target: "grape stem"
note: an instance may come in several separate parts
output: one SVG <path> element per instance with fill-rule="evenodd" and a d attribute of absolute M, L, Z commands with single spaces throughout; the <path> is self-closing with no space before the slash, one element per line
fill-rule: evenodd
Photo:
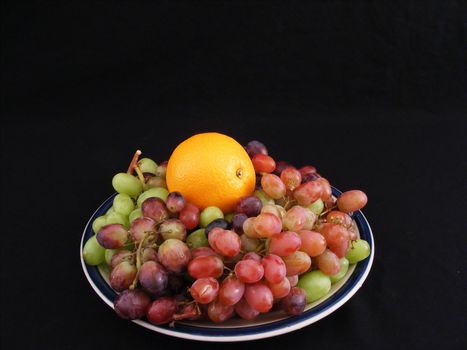
<path fill-rule="evenodd" d="M 135 170 L 137 174 L 139 179 L 144 186 L 145 182 L 144 176 L 141 170 L 138 166 L 137 164 L 134 168 L 134 170 Z"/>
<path fill-rule="evenodd" d="M 136 151 L 133 156 L 132 160 L 128 168 L 127 173 L 129 174 L 133 174 L 134 169 L 136 166 L 138 159 L 142 152 L 140 150 L 136 150 Z"/>
<path fill-rule="evenodd" d="M 129 288 L 130 289 L 134 289 L 136 286 L 138 281 L 139 273 L 141 265 L 141 250 L 145 241 L 149 237 L 152 232 L 151 231 L 147 231 L 139 243 L 136 253 L 136 264 L 137 272 L 135 277 L 132 283 Z"/>
<path fill-rule="evenodd" d="M 333 206 L 333 207 L 327 209 L 323 212 L 320 214 L 319 215 L 320 217 L 323 216 L 331 211 L 332 211 L 337 208 L 337 206 Z"/>

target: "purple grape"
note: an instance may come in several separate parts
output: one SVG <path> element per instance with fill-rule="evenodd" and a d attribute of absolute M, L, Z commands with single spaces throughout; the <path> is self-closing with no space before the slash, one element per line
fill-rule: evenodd
<path fill-rule="evenodd" d="M 244 233 L 243 228 L 243 224 L 248 217 L 247 215 L 243 213 L 238 213 L 240 214 L 235 214 L 232 218 L 232 228 L 236 233 L 240 235 Z"/>
<path fill-rule="evenodd" d="M 306 298 L 305 291 L 301 288 L 297 287 L 293 287 L 290 291 L 288 295 L 282 299 L 281 304 L 282 309 L 287 313 L 291 315 L 297 315 L 301 314 L 304 310 L 306 305 Z"/>
<path fill-rule="evenodd" d="M 169 213 L 164 202 L 160 199 L 156 197 L 152 197 L 145 200 L 141 205 L 142 213 L 144 217 L 148 217 L 154 220 L 156 224 L 161 222 L 165 220 L 169 217 Z"/>
<path fill-rule="evenodd" d="M 129 288 L 133 281 L 136 275 L 137 271 L 136 266 L 128 261 L 122 261 L 112 270 L 109 278 L 111 287 L 118 292 L 122 291 Z"/>
<path fill-rule="evenodd" d="M 250 157 L 251 158 L 252 158 L 257 154 L 261 154 L 268 155 L 268 152 L 266 146 L 262 143 L 258 141 L 254 140 L 249 142 L 248 143 L 246 147 L 245 145 L 245 149 Z"/>
<path fill-rule="evenodd" d="M 132 290 L 125 290 L 117 296 L 114 302 L 114 308 L 116 312 L 121 318 L 131 320 L 137 319 L 143 317 L 146 313 L 148 308 L 151 301 L 149 297 L 141 290 L 134 289 Z"/>
<path fill-rule="evenodd" d="M 184 224 L 178 219 L 168 219 L 161 223 L 159 227 L 159 232 L 162 236 L 164 240 L 170 239 L 170 238 L 174 239 L 178 239 L 184 241 L 186 238 L 186 228 Z"/>
<path fill-rule="evenodd" d="M 248 216 L 248 217 L 252 217 L 257 216 L 261 212 L 262 204 L 261 200 L 258 197 L 254 196 L 247 196 L 240 198 L 240 199 L 237 203 L 236 208 L 236 212 L 238 213 L 242 213 Z"/>
<path fill-rule="evenodd" d="M 166 269 L 171 272 L 180 273 L 185 269 L 189 262 L 191 258 L 191 254 L 190 250 L 187 245 L 183 242 L 179 240 L 175 239 L 168 239 L 161 244 L 158 251 L 158 256 L 159 260 Z"/>
<path fill-rule="evenodd" d="M 276 162 L 276 167 L 272 174 L 274 174 L 280 177 L 281 174 L 284 169 L 288 167 L 294 167 L 289 162 L 283 161 L 280 161 Z"/>
<path fill-rule="evenodd" d="M 158 262 L 158 257 L 157 252 L 154 248 L 148 247 L 147 247 L 142 250 L 141 259 L 141 263 L 143 263 L 143 264 L 148 261 L 153 261 Z"/>
<path fill-rule="evenodd" d="M 230 225 L 225 219 L 223 219 L 219 218 L 212 221 L 206 226 L 205 231 L 206 236 L 208 236 L 209 232 L 214 228 L 217 227 L 219 227 L 223 229 L 228 229 Z"/>
<path fill-rule="evenodd" d="M 146 315 L 149 321 L 153 324 L 158 325 L 167 323 L 173 320 L 173 315 L 177 312 L 178 306 L 176 299 L 172 297 L 161 297 L 153 302 L 149 307 L 147 311 Z"/>
<path fill-rule="evenodd" d="M 96 238 L 99 244 L 103 247 L 107 249 L 117 249 L 123 247 L 128 240 L 129 237 L 128 232 L 123 225 L 119 224 L 109 224 L 102 227 L 97 234 Z"/>
<path fill-rule="evenodd" d="M 166 202 L 167 207 L 170 212 L 173 213 L 179 213 L 184 207 L 186 202 L 183 196 L 180 192 L 170 192 L 168 196 Z"/>
<path fill-rule="evenodd" d="M 136 242 L 138 242 L 142 240 L 145 235 L 149 232 L 154 232 L 155 235 L 156 231 L 156 222 L 152 219 L 148 217 L 141 217 L 134 220 L 131 225 L 130 228 L 129 232 L 132 239 Z"/>
<path fill-rule="evenodd" d="M 302 179 L 301 183 L 304 183 L 313 181 L 321 177 L 319 174 L 315 173 L 308 173 L 303 176 L 302 175 Z"/>
<path fill-rule="evenodd" d="M 113 270 L 120 262 L 124 261 L 128 261 L 132 263 L 134 263 L 134 256 L 133 256 L 131 251 L 127 250 L 121 250 L 114 253 L 111 259 L 111 263 L 110 265 Z"/>
<path fill-rule="evenodd" d="M 152 261 L 146 261 L 140 268 L 138 276 L 138 279 L 143 290 L 150 294 L 152 296 L 156 298 L 161 296 L 165 294 L 168 284 L 168 274 L 164 267 L 160 264 L 156 262 Z"/>

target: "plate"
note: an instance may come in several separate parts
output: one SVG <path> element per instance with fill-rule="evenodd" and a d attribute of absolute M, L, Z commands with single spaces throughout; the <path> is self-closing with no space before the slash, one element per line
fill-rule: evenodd
<path fill-rule="evenodd" d="M 374 240 L 370 225 L 361 211 L 357 211 L 352 215 L 357 225 L 360 237 L 369 243 L 371 250 L 370 257 L 355 265 L 351 265 L 345 277 L 331 287 L 331 291 L 327 295 L 313 303 L 308 304 L 304 312 L 298 316 L 289 316 L 281 311 L 276 311 L 260 315 L 257 319 L 250 321 L 235 318 L 221 324 L 214 324 L 208 321 L 176 322 L 174 327 L 164 326 L 156 326 L 144 320 L 134 320 L 133 322 L 148 329 L 167 335 L 186 339 L 215 342 L 223 342 L 246 341 L 271 337 L 291 332 L 309 325 L 325 317 L 335 311 L 350 299 L 362 285 L 370 271 L 374 257 Z M 113 198 L 117 194 L 113 194 L 97 209 L 87 223 L 82 236 L 80 246 L 80 259 L 85 276 L 93 289 L 102 300 L 113 309 L 113 302 L 117 294 L 110 286 L 108 280 L 109 270 L 104 266 L 89 266 L 84 263 L 82 252 L 84 244 L 93 234 L 92 223 L 95 218 L 104 214 L 112 205 Z M 338 196 L 341 192 L 333 187 L 333 195 Z"/>

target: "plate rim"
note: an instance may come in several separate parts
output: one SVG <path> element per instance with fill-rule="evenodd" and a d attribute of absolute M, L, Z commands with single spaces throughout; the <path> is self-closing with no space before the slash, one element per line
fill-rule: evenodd
<path fill-rule="evenodd" d="M 363 268 L 363 272 L 358 276 L 356 281 L 352 281 L 353 285 L 347 290 L 345 284 L 337 290 L 335 294 L 323 302 L 322 311 L 316 311 L 320 304 L 301 315 L 276 321 L 258 326 L 229 328 L 228 330 L 248 331 L 248 334 L 240 334 L 228 335 L 222 334 L 223 328 L 210 328 L 210 330 L 218 331 L 219 335 L 211 334 L 201 334 L 203 329 L 201 326 L 199 330 L 193 329 L 194 333 L 183 331 L 176 331 L 168 327 L 153 325 L 146 321 L 140 319 L 131 321 L 147 329 L 167 335 L 190 340 L 213 342 L 234 342 L 255 340 L 277 336 L 297 330 L 316 322 L 334 312 L 348 301 L 361 287 L 368 276 L 372 266 L 374 258 L 375 248 L 374 238 L 370 224 L 363 213 L 360 210 L 354 213 L 356 217 L 356 222 L 360 230 L 362 229 L 361 225 L 364 225 L 371 240 L 370 249 L 370 256 L 364 261 L 358 264 L 366 264 Z M 97 271 L 97 266 L 89 266 L 84 262 L 83 253 L 84 240 L 87 232 L 91 227 L 96 214 L 102 210 L 117 193 L 113 193 L 95 210 L 87 222 L 80 240 L 80 258 L 83 271 L 90 285 L 95 292 L 107 305 L 113 309 L 113 302 L 103 293 L 89 273 L 88 268 L 95 268 Z M 338 195 L 342 192 L 332 186 L 333 194 Z M 340 292 L 344 294 L 337 297 L 338 299 L 333 302 L 333 297 Z M 311 315 L 306 315 L 313 310 L 316 314 Z M 184 325 L 183 328 L 190 328 L 190 325 Z M 261 330 L 261 328 L 272 328 L 268 330 Z"/>

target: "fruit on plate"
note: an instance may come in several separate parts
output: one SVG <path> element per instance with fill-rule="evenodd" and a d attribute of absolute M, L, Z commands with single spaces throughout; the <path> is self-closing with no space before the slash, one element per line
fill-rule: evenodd
<path fill-rule="evenodd" d="M 309 165 L 299 168 L 270 156 L 265 145 L 258 141 L 250 141 L 244 148 L 231 137 L 217 133 L 205 133 L 192 136 L 175 148 L 168 162 L 157 163 L 149 158 L 139 159 L 140 150 L 135 153 L 126 172 L 119 173 L 112 178 L 112 185 L 118 193 L 106 214 L 94 219 L 92 229 L 95 234 L 84 245 L 82 254 L 85 262 L 92 266 L 104 264 L 110 268 L 110 285 L 118 294 L 114 305 L 116 313 L 124 319 L 145 318 L 155 325 L 206 318 L 218 324 L 234 317 L 252 320 L 272 310 L 278 310 L 292 316 L 301 314 L 309 304 L 325 298 L 333 285 L 346 277 L 350 266 L 366 259 L 370 254 L 370 245 L 359 237 L 352 214 L 367 204 L 367 195 L 358 189 L 342 193 L 338 198 L 333 197 L 329 181 L 317 173 L 314 166 Z"/>

